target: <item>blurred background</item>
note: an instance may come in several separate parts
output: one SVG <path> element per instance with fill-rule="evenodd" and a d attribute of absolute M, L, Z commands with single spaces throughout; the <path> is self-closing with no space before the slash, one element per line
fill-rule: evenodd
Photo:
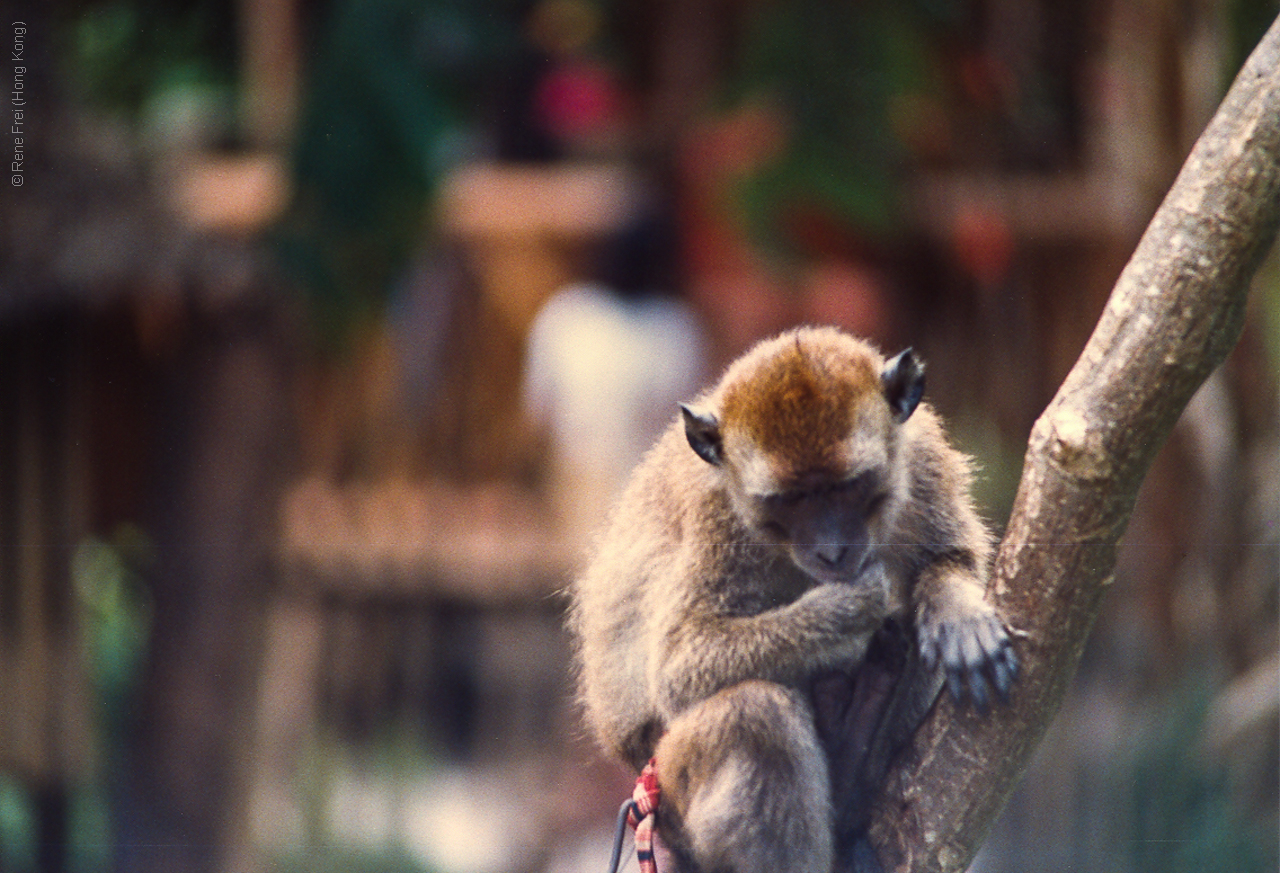
<path fill-rule="evenodd" d="M 567 873 L 604 870 L 612 816 L 634 777 L 596 752 L 575 711 L 561 592 L 623 476 L 674 409 L 756 339 L 798 322 L 836 323 L 893 351 L 912 344 L 929 363 L 930 397 L 980 464 L 979 499 L 994 527 L 1005 524 L 1030 427 L 1077 355 L 1145 224 L 1239 65 L 1278 10 L 1257 0 L 87 0 L 0 2 L 6 65 L 5 161 L 21 159 L 0 204 L 0 871 Z M 984 871 L 1272 871 L 1277 870 L 1280 270 L 1273 256 L 1257 280 L 1242 343 L 1194 399 L 1144 485 L 1108 598 L 1063 711 L 973 869 Z"/>

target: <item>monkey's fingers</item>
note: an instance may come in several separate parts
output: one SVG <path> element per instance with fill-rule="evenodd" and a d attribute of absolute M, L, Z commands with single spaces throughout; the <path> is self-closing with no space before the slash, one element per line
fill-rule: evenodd
<path fill-rule="evenodd" d="M 965 685 L 965 672 L 960 656 L 960 640 L 954 626 L 948 624 L 939 629 L 936 635 L 936 648 L 942 667 L 945 669 L 948 689 L 953 697 L 959 700 L 963 700 Z"/>
<path fill-rule="evenodd" d="M 982 670 L 968 670 L 968 682 L 969 698 L 979 713 L 985 714 L 990 709 L 990 695 L 988 691 L 988 682 Z"/>
<path fill-rule="evenodd" d="M 997 641 L 990 622 L 979 621 L 962 634 L 963 642 L 961 649 L 962 670 L 967 682 L 968 697 L 980 712 L 986 712 L 990 704 L 990 696 L 985 669 L 989 662 L 991 652 Z"/>
<path fill-rule="evenodd" d="M 941 622 L 935 626 L 920 628 L 920 650 L 927 669 L 936 670 L 940 668 L 944 671 L 948 690 L 955 699 L 962 701 L 966 698 L 966 689 L 969 684 L 969 670 L 966 664 L 966 648 L 971 648 L 973 643 L 967 643 L 962 625 L 951 622 Z"/>
<path fill-rule="evenodd" d="M 943 622 L 934 627 L 922 628 L 920 639 L 921 654 L 928 669 L 943 667 L 949 692 L 959 702 L 969 701 L 981 711 L 986 711 L 994 697 L 1005 703 L 1018 671 L 1018 661 L 1012 649 L 1009 635 L 994 614 L 969 617 L 963 621 Z"/>
<path fill-rule="evenodd" d="M 1007 703 L 1012 686 L 1019 673 L 1020 665 L 1010 639 L 1006 637 L 1001 647 L 991 662 L 991 669 L 993 684 L 1002 703 Z"/>
<path fill-rule="evenodd" d="M 919 630 L 917 636 L 918 647 L 925 667 L 930 671 L 936 671 L 942 663 L 942 636 L 944 631 L 922 626 Z"/>
<path fill-rule="evenodd" d="M 1010 692 L 1019 672 L 1019 663 L 1008 634 L 1002 626 L 997 625 L 994 633 L 984 639 L 984 650 L 981 662 L 969 674 L 970 695 L 978 709 L 985 711 L 992 692 L 1001 703 L 1008 703 Z"/>

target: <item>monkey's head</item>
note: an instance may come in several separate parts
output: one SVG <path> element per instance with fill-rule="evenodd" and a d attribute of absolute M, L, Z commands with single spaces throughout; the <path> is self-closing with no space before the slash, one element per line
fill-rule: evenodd
<path fill-rule="evenodd" d="M 855 582 L 885 541 L 907 492 L 906 469 L 897 461 L 902 427 L 917 407 L 924 389 L 924 367 L 909 349 L 886 362 L 869 344 L 831 328 L 801 328 L 761 344 L 731 366 L 721 383 L 698 405 L 681 405 L 687 439 L 695 453 L 718 470 L 739 520 L 759 539 L 786 549 L 793 563 L 819 582 Z"/>

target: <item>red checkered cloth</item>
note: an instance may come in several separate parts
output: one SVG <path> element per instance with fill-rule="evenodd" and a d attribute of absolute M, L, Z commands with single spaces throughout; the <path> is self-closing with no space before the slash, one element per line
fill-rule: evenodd
<path fill-rule="evenodd" d="M 655 759 L 651 759 L 641 772 L 636 782 L 633 794 L 634 805 L 628 815 L 628 823 L 635 831 L 635 844 L 640 873 L 658 873 L 654 852 L 654 831 L 660 798 L 660 792 Z"/>

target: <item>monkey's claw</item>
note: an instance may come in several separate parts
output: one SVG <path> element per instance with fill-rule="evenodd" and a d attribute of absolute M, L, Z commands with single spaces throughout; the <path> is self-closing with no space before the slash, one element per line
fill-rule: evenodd
<path fill-rule="evenodd" d="M 921 653 L 928 669 L 945 669 L 947 687 L 952 695 L 962 703 L 967 697 L 979 710 L 986 711 L 993 696 L 1005 703 L 1020 668 L 1008 633 L 994 613 L 967 617 L 963 620 L 940 622 L 933 626 L 922 627 L 920 633 Z"/>

